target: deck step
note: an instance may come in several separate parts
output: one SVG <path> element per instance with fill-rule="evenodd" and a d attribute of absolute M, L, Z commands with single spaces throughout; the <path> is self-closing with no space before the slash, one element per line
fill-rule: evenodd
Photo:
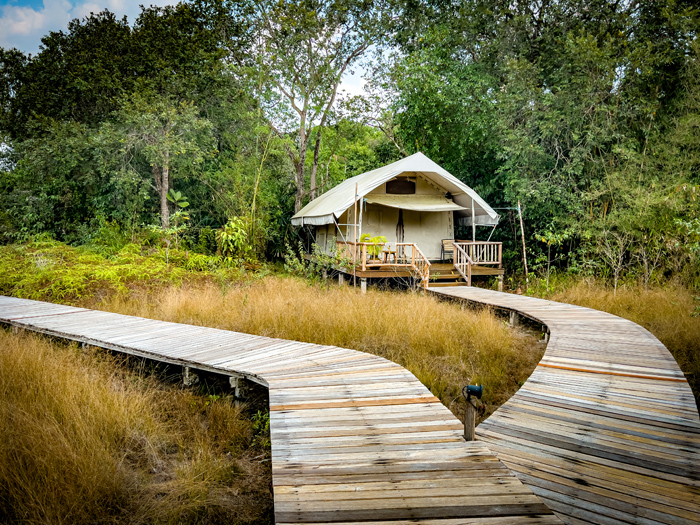
<path fill-rule="evenodd" d="M 430 266 L 429 287 L 450 286 L 466 286 L 467 284 L 463 277 L 454 266 L 455 265 L 444 263 L 437 263 Z"/>

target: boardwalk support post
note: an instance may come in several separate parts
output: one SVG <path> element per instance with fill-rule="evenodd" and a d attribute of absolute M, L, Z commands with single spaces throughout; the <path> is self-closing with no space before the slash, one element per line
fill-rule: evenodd
<path fill-rule="evenodd" d="M 513 327 L 519 326 L 518 325 L 518 321 L 519 321 L 517 312 L 511 311 L 509 315 L 509 324 Z"/>
<path fill-rule="evenodd" d="M 367 279 L 365 278 L 361 278 L 361 291 L 363 294 L 367 292 Z"/>
<path fill-rule="evenodd" d="M 234 392 L 235 401 L 237 402 L 241 400 L 245 397 L 246 390 L 246 386 L 243 377 L 239 376 L 229 376 L 229 383 Z"/>
<path fill-rule="evenodd" d="M 475 429 L 476 409 L 471 401 L 467 401 L 466 405 L 464 425 L 464 435 L 465 441 L 473 441 L 475 438 Z"/>
<path fill-rule="evenodd" d="M 464 435 L 465 441 L 475 441 L 475 430 L 476 408 L 471 401 L 471 396 L 475 396 L 476 398 L 480 399 L 483 393 L 483 386 L 475 385 L 468 385 L 463 388 L 462 393 L 465 398 L 466 403 L 464 423 Z"/>
<path fill-rule="evenodd" d="M 191 386 L 197 383 L 199 379 L 197 375 L 191 371 L 190 367 L 184 367 L 183 374 L 183 382 L 185 386 Z"/>
<path fill-rule="evenodd" d="M 503 282 L 504 280 L 503 275 L 499 275 L 498 278 L 498 290 L 499 292 L 503 292 Z"/>
<path fill-rule="evenodd" d="M 344 273 L 340 272 L 338 275 L 338 283 L 340 286 L 344 286 L 345 284 L 345 277 Z"/>

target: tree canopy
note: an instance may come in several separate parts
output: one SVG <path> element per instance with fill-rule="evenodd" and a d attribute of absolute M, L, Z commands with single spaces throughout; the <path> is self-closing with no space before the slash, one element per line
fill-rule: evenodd
<path fill-rule="evenodd" d="M 507 261 L 517 271 L 514 207 L 521 201 L 532 259 L 549 273 L 551 262 L 570 271 L 618 274 L 605 257 L 613 239 L 624 239 L 624 266 L 647 282 L 655 275 L 697 275 L 698 196 L 700 179 L 700 46 L 697 39 L 700 11 L 691 0 L 620 2 L 609 0 L 517 1 L 469 0 L 459 3 L 428 0 L 367 2 L 358 0 L 196 0 L 165 8 L 146 7 L 132 24 L 106 11 L 71 22 L 65 30 L 45 35 L 40 52 L 32 57 L 13 49 L 0 49 L 0 132 L 2 136 L 0 235 L 5 242 L 43 231 L 70 242 L 88 242 L 95 227 L 111 220 L 127 230 L 167 222 L 177 205 L 166 198 L 171 189 L 187 200 L 192 232 L 236 223 L 261 256 L 276 256 L 295 234 L 288 219 L 299 207 L 344 179 L 420 150 L 481 193 L 505 218 L 493 235 L 505 242 Z M 351 71 L 363 71 L 370 89 L 363 97 L 341 96 L 341 84 Z"/>

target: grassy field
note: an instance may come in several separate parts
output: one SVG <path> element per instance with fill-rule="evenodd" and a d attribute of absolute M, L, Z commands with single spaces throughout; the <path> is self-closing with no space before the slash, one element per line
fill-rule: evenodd
<path fill-rule="evenodd" d="M 260 436 L 261 419 L 253 420 L 250 413 L 235 407 L 229 398 L 188 390 L 97 350 L 84 350 L 29 335 L 14 335 L 0 332 L 0 507 L 0 522 L 118 523 L 259 523 L 271 520 L 270 472 L 266 449 Z M 355 349 L 383 356 L 408 368 L 459 417 L 463 410 L 460 387 L 471 382 L 485 385 L 480 421 L 509 398 L 529 376 L 544 352 L 539 333 L 513 329 L 487 309 L 473 310 L 420 293 L 370 289 L 367 294 L 326 282 L 312 283 L 265 268 L 253 273 L 222 266 L 219 261 L 172 252 L 166 261 L 162 253 L 135 246 L 107 255 L 88 249 L 75 249 L 51 242 L 0 248 L 0 293 L 107 310 L 126 314 Z M 543 295 L 554 300 L 592 307 L 633 320 L 653 332 L 673 353 L 698 396 L 700 389 L 700 300 L 685 287 L 668 285 L 643 292 L 624 287 L 615 294 L 601 282 L 567 280 Z"/>
<path fill-rule="evenodd" d="M 314 285 L 293 277 L 268 276 L 261 279 L 239 283 L 224 289 L 214 284 L 201 284 L 167 288 L 152 294 L 135 293 L 127 297 L 117 296 L 100 304 L 100 308 L 121 313 L 190 324 L 209 326 L 260 335 L 355 349 L 382 356 L 407 368 L 456 414 L 461 414 L 463 403 L 460 393 L 462 386 L 470 382 L 484 385 L 485 393 L 480 418 L 484 418 L 509 398 L 527 378 L 540 359 L 544 349 L 537 335 L 510 329 L 503 320 L 487 310 L 474 311 L 419 293 L 370 289 L 366 295 L 350 287 Z"/>
<path fill-rule="evenodd" d="M 269 451 L 260 444 L 263 429 L 225 396 L 199 394 L 138 370 L 100 350 L 58 343 L 30 334 L 13 335 L 0 330 L 0 512 L 0 523 L 81 523 L 271 523 Z"/>
<path fill-rule="evenodd" d="M 127 366 L 102 351 L 52 343 L 35 336 L 0 333 L 0 415 L 5 423 L 0 430 L 0 522 L 71 523 L 269 523 L 271 500 L 268 451 L 257 438 L 260 424 L 225 399 L 199 394 Z M 246 274 L 199 259 L 198 267 L 186 267 L 191 258 L 184 254 L 170 254 L 170 265 L 161 254 L 134 247 L 109 255 L 50 242 L 39 242 L 32 245 L 0 247 L 0 293 L 263 335 L 353 348 L 381 355 L 406 366 L 458 415 L 464 409 L 459 390 L 468 382 L 485 384 L 481 419 L 510 397 L 530 374 L 544 349 L 537 335 L 515 330 L 486 310 L 472 311 L 419 293 L 371 290 L 365 296 L 354 290 L 270 273 L 269 269 Z"/>

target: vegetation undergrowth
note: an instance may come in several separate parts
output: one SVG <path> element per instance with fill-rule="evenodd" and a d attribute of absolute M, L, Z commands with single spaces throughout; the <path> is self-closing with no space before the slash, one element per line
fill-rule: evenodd
<path fill-rule="evenodd" d="M 134 243 L 112 248 L 101 246 L 72 247 L 45 237 L 40 237 L 28 243 L 0 246 L 0 293 L 24 298 L 58 302 L 66 304 L 82 304 L 115 294 L 127 294 L 138 288 L 153 290 L 161 287 L 202 280 L 222 281 L 239 278 L 243 272 L 240 261 L 231 261 L 216 255 L 212 256 L 176 249 L 167 249 Z"/>
<path fill-rule="evenodd" d="M 57 343 L 33 334 L 0 332 L 0 486 L 0 523 L 252 523 L 271 522 L 270 464 L 259 459 L 267 456 L 266 449 L 256 444 L 255 423 L 228 397 L 200 394 L 163 381 L 99 350 Z"/>
<path fill-rule="evenodd" d="M 700 408 L 700 297 L 698 293 L 678 283 L 671 283 L 652 285 L 646 291 L 641 283 L 626 283 L 615 290 L 600 280 L 592 279 L 576 279 L 560 277 L 551 284 L 549 292 L 537 279 L 530 288 L 530 293 L 553 300 L 601 310 L 632 321 L 644 327 L 657 337 L 669 350 L 686 376 Z"/>

